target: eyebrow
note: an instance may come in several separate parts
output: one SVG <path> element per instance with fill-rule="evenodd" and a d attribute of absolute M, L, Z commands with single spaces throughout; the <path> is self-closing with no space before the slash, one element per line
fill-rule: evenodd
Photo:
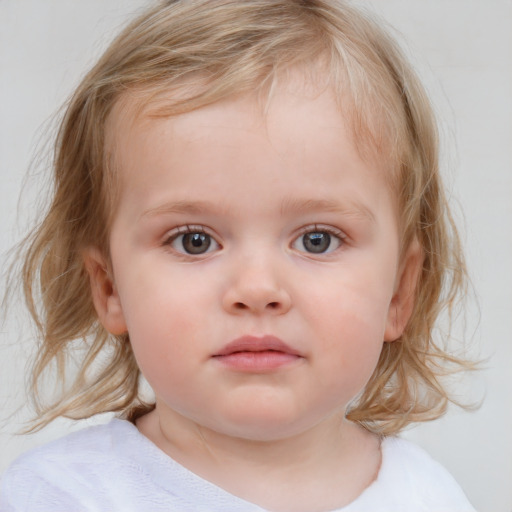
<path fill-rule="evenodd" d="M 173 202 L 167 203 L 145 211 L 141 214 L 141 218 L 156 216 L 162 214 L 198 214 L 208 212 L 220 213 L 226 209 L 221 207 L 216 203 L 205 201 L 177 201 Z"/>
<path fill-rule="evenodd" d="M 328 212 L 339 213 L 344 215 L 374 222 L 375 216 L 371 209 L 364 204 L 351 201 L 343 204 L 337 201 L 326 199 L 306 199 L 285 198 L 281 204 L 280 211 L 281 215 L 287 215 L 300 213 L 321 212 Z M 221 215 L 226 212 L 226 207 L 215 202 L 199 200 L 197 201 L 179 201 L 167 203 L 145 211 L 141 214 L 140 218 L 151 217 L 164 214 L 200 214 L 206 212 Z"/>
<path fill-rule="evenodd" d="M 374 222 L 375 216 L 371 209 L 362 203 L 353 201 L 340 203 L 342 202 L 326 199 L 286 199 L 282 201 L 281 210 L 281 214 L 299 213 L 306 212 L 328 212 L 339 213 L 344 215 Z"/>

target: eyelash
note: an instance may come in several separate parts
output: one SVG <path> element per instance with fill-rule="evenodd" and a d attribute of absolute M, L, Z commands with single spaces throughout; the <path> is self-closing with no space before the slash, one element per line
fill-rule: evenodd
<path fill-rule="evenodd" d="M 339 229 L 330 226 L 315 224 L 314 225 L 305 227 L 300 230 L 298 234 L 294 239 L 292 245 L 299 241 L 306 235 L 310 233 L 326 233 L 332 237 L 336 238 L 338 241 L 338 246 L 333 249 L 323 252 L 317 253 L 305 251 L 301 251 L 308 255 L 317 256 L 325 256 L 330 254 L 336 251 L 342 247 L 345 243 L 347 239 L 347 235 Z"/>
<path fill-rule="evenodd" d="M 223 247 L 217 241 L 215 236 L 211 235 L 202 225 L 184 225 L 176 228 L 167 235 L 162 244 L 165 247 L 171 247 L 175 253 L 183 257 L 196 258 L 207 255 L 211 252 L 210 247 L 213 241 L 214 246 L 213 251 Z M 329 235 L 327 250 L 318 252 L 313 251 L 309 251 L 304 247 L 304 249 L 297 249 L 302 253 L 317 256 L 325 256 L 339 249 L 344 243 L 347 237 L 341 230 L 328 226 L 314 224 L 301 229 L 293 239 L 291 246 L 293 247 L 300 242 L 304 245 L 303 237 L 308 234 L 319 233 L 324 233 Z M 204 252 L 188 252 L 183 246 L 183 241 L 181 242 L 183 251 L 172 245 L 182 236 L 187 234 L 196 235 L 196 234 L 208 236 L 208 244 Z M 337 241 L 338 245 L 330 250 L 331 240 L 333 236 Z"/>
<path fill-rule="evenodd" d="M 167 235 L 163 242 L 162 246 L 172 248 L 174 252 L 183 257 L 190 257 L 195 258 L 203 256 L 211 252 L 209 249 L 212 242 L 217 246 L 216 249 L 221 247 L 214 236 L 209 233 L 202 225 L 186 225 L 184 226 L 180 226 L 171 231 L 171 233 Z M 194 235 L 198 234 L 205 235 L 209 238 L 207 249 L 204 253 L 196 253 L 179 250 L 172 245 L 182 236 L 188 234 Z"/>
<path fill-rule="evenodd" d="M 172 242 L 176 238 L 180 235 L 184 234 L 195 233 L 203 233 L 208 234 L 206 231 L 204 226 L 200 225 L 190 225 L 186 224 L 188 225 L 179 226 L 171 230 L 167 235 L 164 242 L 164 246 Z"/>

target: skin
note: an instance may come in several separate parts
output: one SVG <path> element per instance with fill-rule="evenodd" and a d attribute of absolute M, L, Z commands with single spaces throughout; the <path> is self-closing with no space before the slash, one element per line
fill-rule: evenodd
<path fill-rule="evenodd" d="M 120 170 L 120 199 L 110 234 L 110 261 L 95 247 L 87 248 L 86 259 L 95 305 L 102 324 L 113 334 L 128 332 L 139 366 L 156 394 L 156 409 L 136 422 L 139 430 L 170 456 L 198 474 L 238 496 L 274 511 L 328 510 L 351 503 L 376 477 L 380 463 L 379 439 L 343 418 L 349 402 L 362 390 L 375 369 L 384 342 L 394 342 L 404 330 L 412 308 L 412 297 L 422 256 L 414 243 L 401 261 L 396 199 L 389 187 L 384 163 L 364 161 L 357 151 L 345 119 L 340 114 L 330 89 L 318 90 L 288 84 L 278 86 L 265 113 L 254 96 L 235 97 L 173 118 L 130 117 L 130 100 L 114 109 L 110 123 L 110 138 Z M 294 360 L 270 371 L 236 371 L 214 358 L 228 343 L 244 335 L 277 337 L 294 350 Z M 211 246 L 202 254 L 187 254 L 183 232 L 204 233 Z M 332 240 L 323 252 L 311 252 L 310 233 Z"/>

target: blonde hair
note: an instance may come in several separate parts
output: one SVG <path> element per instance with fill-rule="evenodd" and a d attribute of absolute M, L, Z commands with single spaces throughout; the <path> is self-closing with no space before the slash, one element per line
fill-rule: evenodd
<path fill-rule="evenodd" d="M 69 102 L 55 145 L 53 199 L 44 219 L 25 241 L 22 275 L 25 298 L 40 335 L 40 348 L 33 368 L 32 393 L 38 416 L 33 428 L 40 428 L 59 416 L 79 419 L 110 410 L 128 415 L 152 407 L 141 399 L 140 374 L 127 336 L 110 336 L 97 319 L 81 252 L 86 246 L 97 245 L 108 255 L 109 228 L 116 202 L 115 162 L 106 143 L 106 125 L 114 105 L 129 94 L 147 105 L 166 91 L 179 90 L 172 104 L 159 105 L 158 115 L 171 115 L 196 109 L 229 96 L 259 89 L 269 93 L 281 75 L 293 67 L 325 74 L 337 95 L 341 109 L 347 114 L 362 152 L 372 151 L 388 160 L 391 180 L 398 196 L 403 249 L 416 237 L 425 253 L 412 316 L 400 340 L 385 344 L 376 369 L 367 386 L 348 411 L 348 418 L 383 436 L 395 433 L 411 422 L 434 419 L 443 413 L 450 399 L 439 379 L 453 368 L 465 365 L 433 340 L 433 327 L 442 309 L 451 310 L 464 290 L 465 270 L 460 244 L 439 179 L 437 126 L 426 94 L 397 46 L 379 24 L 345 2 L 330 0 L 180 0 L 159 2 L 126 27 L 83 80 Z M 56 368 L 63 384 L 70 357 L 79 349 L 76 373 L 50 403 L 45 403 L 39 390 L 48 370 Z"/>

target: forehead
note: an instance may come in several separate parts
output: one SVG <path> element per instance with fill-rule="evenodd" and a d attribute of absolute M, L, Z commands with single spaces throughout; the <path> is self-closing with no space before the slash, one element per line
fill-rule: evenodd
<path fill-rule="evenodd" d="M 195 110 L 174 116 L 162 115 L 156 105 L 149 106 L 140 114 L 135 116 L 130 100 L 122 106 L 118 116 L 114 112 L 111 135 L 113 144 L 143 142 L 147 147 L 158 142 L 155 138 L 156 133 L 172 142 L 173 138 L 179 138 L 181 142 L 186 141 L 196 142 L 202 138 L 216 139 L 219 129 L 231 136 L 234 141 L 256 134 L 278 140 L 284 138 L 288 144 L 295 145 L 297 150 L 307 150 L 307 140 L 314 132 L 317 145 L 332 142 L 339 138 L 350 138 L 352 143 L 352 136 L 343 115 L 337 107 L 336 101 L 330 89 L 314 91 L 300 90 L 289 87 L 281 87 L 273 90 L 272 95 L 264 99 L 255 94 L 245 94 L 227 98 Z"/>
<path fill-rule="evenodd" d="M 308 142 L 303 140 L 306 132 L 298 128 L 311 124 L 312 119 L 317 121 L 316 129 L 326 142 L 340 135 L 349 139 L 361 158 L 374 167 L 379 167 L 391 184 L 394 165 L 388 145 L 381 145 L 385 134 L 376 135 L 382 123 L 376 110 L 374 120 L 363 119 L 360 112 L 356 112 L 353 99 L 338 87 L 333 86 L 327 73 L 300 68 L 286 69 L 284 74 L 274 76 L 272 80 L 263 86 L 255 86 L 251 91 L 231 92 L 229 88 L 212 101 L 199 102 L 197 108 L 188 109 L 190 97 L 201 97 L 204 87 L 201 83 L 148 93 L 144 90 L 132 90 L 122 95 L 114 105 L 106 125 L 106 148 L 112 160 L 120 165 L 123 151 L 119 151 L 119 142 L 141 137 L 162 120 L 173 118 L 174 131 L 193 132 L 196 120 L 208 118 L 214 123 L 221 118 L 223 123 L 230 125 L 235 133 L 241 123 L 263 124 L 268 127 L 285 128 L 286 136 L 295 141 L 298 149 Z M 225 109 L 228 104 L 237 108 Z M 146 145 L 151 145 L 152 140 L 146 140 Z"/>
<path fill-rule="evenodd" d="M 245 94 L 225 99 L 199 109 L 171 117 L 155 115 L 154 106 L 136 114 L 136 102 L 125 101 L 119 104 L 110 121 L 110 138 L 114 147 L 122 211 L 129 205 L 133 220 L 148 210 L 159 211 L 159 205 L 186 201 L 207 204 L 218 200 L 218 196 L 239 198 L 231 203 L 237 211 L 253 211 L 256 215 L 265 214 L 253 207 L 255 190 L 265 188 L 264 198 L 273 197 L 269 202 L 277 215 L 287 205 L 326 205 L 327 209 L 341 205 L 346 211 L 358 204 L 357 211 L 371 214 L 373 197 L 388 203 L 391 196 L 388 189 L 385 165 L 378 161 L 369 162 L 362 158 L 355 143 L 350 125 L 340 109 L 332 88 L 302 88 L 293 84 L 275 88 L 265 103 L 256 94 Z"/>

